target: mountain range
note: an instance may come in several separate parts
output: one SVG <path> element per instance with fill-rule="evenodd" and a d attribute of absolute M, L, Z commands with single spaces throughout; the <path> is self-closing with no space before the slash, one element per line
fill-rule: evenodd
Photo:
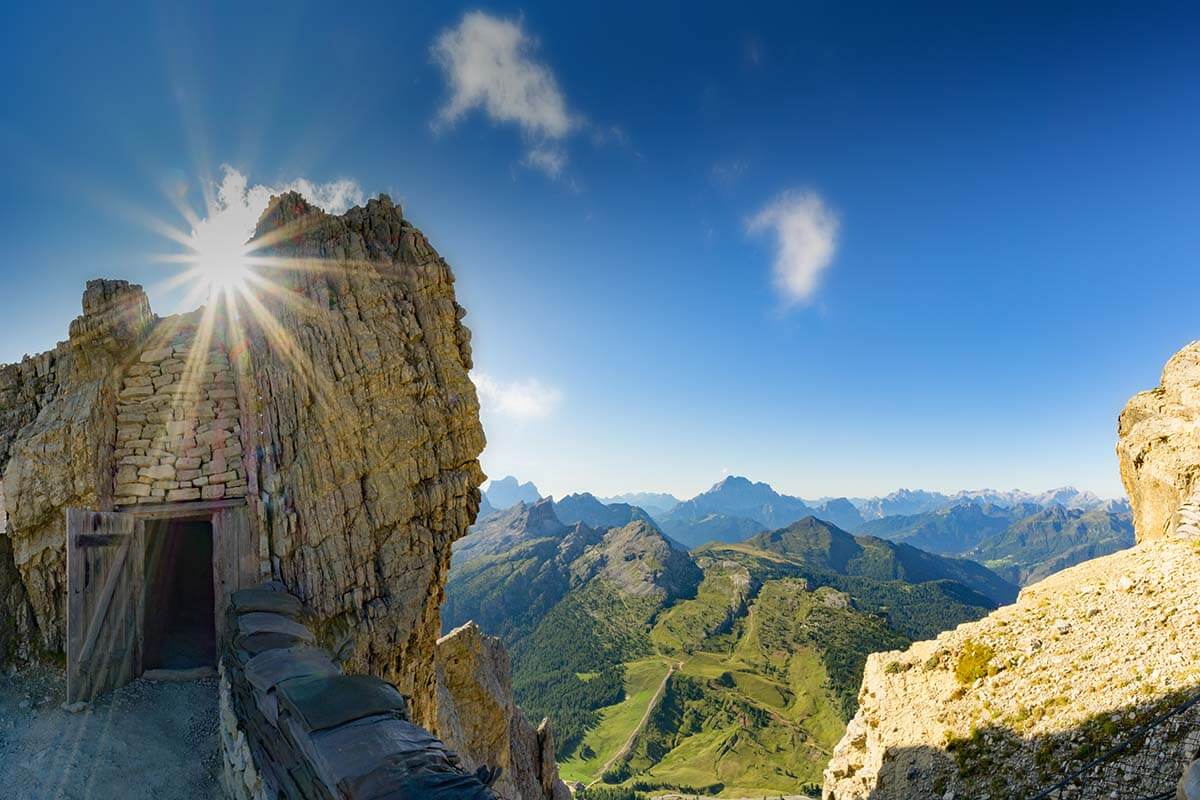
<path fill-rule="evenodd" d="M 517 699 L 531 717 L 549 716 L 554 726 L 562 773 L 568 780 L 737 796 L 775 793 L 817 781 L 828 753 L 854 709 L 862 667 L 868 652 L 899 647 L 978 617 L 1015 597 L 1016 587 L 981 565 L 870 536 L 856 536 L 810 514 L 733 543 L 712 543 L 689 551 L 671 539 L 643 509 L 627 503 L 606 504 L 587 494 L 523 503 L 483 518 L 455 548 L 442 619 L 447 630 L 471 619 L 509 644 Z M 764 486 L 738 481 L 723 487 L 738 503 L 732 509 L 759 519 L 785 520 L 799 505 L 760 506 Z"/>
<path fill-rule="evenodd" d="M 933 553 L 979 560 L 1014 584 L 1025 585 L 1074 564 L 1130 546 L 1133 540 L 1131 513 L 1127 500 L 1104 500 L 1090 492 L 1067 487 L 1042 492 L 975 490 L 946 493 L 903 489 L 880 498 L 824 498 L 808 501 L 780 493 L 768 484 L 730 475 L 686 502 L 662 493 L 630 493 L 617 500 L 577 492 L 552 503 L 559 522 L 584 523 L 593 528 L 617 527 L 639 519 L 656 526 L 674 544 L 693 549 L 711 542 L 737 543 L 810 515 L 831 523 L 843 530 L 907 544 Z M 510 476 L 492 484 L 483 498 L 479 520 L 496 513 L 500 503 L 519 497 L 517 501 L 532 504 L 540 496 L 536 487 Z M 627 500 L 641 499 L 654 504 L 655 512 Z"/>

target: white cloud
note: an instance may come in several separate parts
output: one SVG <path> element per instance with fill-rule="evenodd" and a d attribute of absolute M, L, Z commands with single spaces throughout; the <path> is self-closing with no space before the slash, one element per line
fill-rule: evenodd
<path fill-rule="evenodd" d="M 250 187 L 246 176 L 228 164 L 222 166 L 222 178 L 220 183 L 214 186 L 215 192 L 205 216 L 196 225 L 192 235 L 198 240 L 223 242 L 230 249 L 236 250 L 249 239 L 271 196 L 290 191 L 297 191 L 311 203 L 331 213 L 340 213 L 364 201 L 364 193 L 355 181 L 344 179 L 318 184 L 304 178 L 298 178 L 282 185 L 270 186 L 259 184 Z"/>
<path fill-rule="evenodd" d="M 567 155 L 564 148 L 551 144 L 542 144 L 535 147 L 528 152 L 524 162 L 527 166 L 541 170 L 551 178 L 557 178 L 561 173 L 567 162 Z"/>
<path fill-rule="evenodd" d="M 560 174 L 567 161 L 566 151 L 556 143 L 566 138 L 579 123 L 568 110 L 565 98 L 552 71 L 532 56 L 538 42 L 523 29 L 521 22 L 493 16 L 481 11 L 466 13 L 457 26 L 442 32 L 431 47 L 434 60 L 443 69 L 452 96 L 438 114 L 438 124 L 451 126 L 473 109 L 482 109 L 493 122 L 517 124 L 530 144 L 525 163 L 554 177 Z"/>
<path fill-rule="evenodd" d="M 535 379 L 508 382 L 495 379 L 485 373 L 476 371 L 471 374 L 484 410 L 520 419 L 542 419 L 552 414 L 562 401 L 562 392 Z"/>
<path fill-rule="evenodd" d="M 817 288 L 821 274 L 828 268 L 835 254 L 840 221 L 816 193 L 809 191 L 798 192 L 790 191 L 778 196 L 748 220 L 747 227 L 752 234 L 770 230 L 776 234 L 776 250 L 773 268 L 775 286 L 780 291 L 788 305 L 809 301 Z"/>

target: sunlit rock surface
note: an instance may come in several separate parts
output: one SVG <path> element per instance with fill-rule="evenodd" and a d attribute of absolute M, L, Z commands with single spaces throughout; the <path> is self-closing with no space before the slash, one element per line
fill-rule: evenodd
<path fill-rule="evenodd" d="M 472 734 L 460 750 L 475 763 L 507 766 L 505 778 L 522 798 L 561 797 L 549 731 L 531 729 L 514 706 L 504 651 L 493 643 L 479 668 L 467 671 L 489 689 L 466 695 L 483 703 L 478 710 L 451 691 L 455 706 L 439 717 L 437 667 L 439 614 L 453 541 L 464 535 L 479 509 L 483 476 L 477 459 L 485 443 L 471 377 L 471 346 L 449 266 L 386 196 L 337 216 L 326 214 L 292 193 L 273 199 L 255 234 L 258 277 L 246 293 L 192 315 L 155 318 L 141 288 L 122 281 L 90 282 L 68 340 L 46 353 L 0 368 L 0 470 L 6 534 L 0 538 L 0 660 L 63 654 L 65 626 L 65 508 L 107 509 L 144 503 L 246 497 L 263 575 L 278 578 L 312 610 L 316 633 L 353 670 L 392 680 L 408 698 L 414 721 L 431 728 L 451 713 L 462 730 L 479 732 L 476 711 L 491 723 L 498 708 L 508 725 L 499 745 Z M 172 390 L 175 364 L 198 352 L 199 384 Z M 181 399 L 198 398 L 196 419 L 179 420 Z M 119 416 L 131 427 L 142 414 L 141 430 L 118 432 Z M 225 476 L 220 498 L 211 476 Z M 209 443 L 219 429 L 227 441 Z"/>
<path fill-rule="evenodd" d="M 484 765 L 501 767 L 502 771 L 494 787 L 499 796 L 532 800 L 569 800 L 570 792 L 558 776 L 552 735 L 546 720 L 535 730 L 523 717 L 513 698 L 508 654 L 498 637 L 485 636 L 474 623 L 467 623 L 438 640 L 438 717 L 434 730 L 451 749 L 470 755 L 465 759 L 469 768 Z"/>
<path fill-rule="evenodd" d="M 1192 343 L 1174 355 L 1164 367 L 1159 387 L 1134 395 L 1120 415 L 1117 451 L 1120 463 L 1121 476 L 1132 505 L 1138 541 L 1162 538 L 1172 534 L 1181 521 L 1178 514 L 1179 507 L 1190 494 L 1200 488 L 1200 341 Z"/>
<path fill-rule="evenodd" d="M 1200 504 L 1194 494 L 1200 469 L 1200 343 L 1193 343 L 1169 360 L 1159 388 L 1136 395 L 1121 414 L 1117 450 L 1135 514 L 1137 547 L 1068 568 L 1024 589 L 1017 602 L 906 650 L 873 654 L 868 659 L 859 696 L 859 708 L 825 770 L 824 797 L 828 800 L 884 800 L 919 797 L 1022 797 L 1053 786 L 1130 737 L 1139 726 L 1200 693 L 1200 587 L 1196 521 L 1200 519 Z M 1059 798 L 1149 797 L 1171 792 L 1200 745 L 1200 706 L 1191 706 L 1054 795 Z"/>

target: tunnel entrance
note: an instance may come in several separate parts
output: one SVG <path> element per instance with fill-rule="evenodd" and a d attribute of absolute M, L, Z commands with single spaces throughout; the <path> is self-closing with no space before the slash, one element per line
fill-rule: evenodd
<path fill-rule="evenodd" d="M 258 584 L 269 572 L 244 499 L 184 503 L 145 504 L 112 512 L 70 507 L 67 511 L 67 702 L 88 701 L 149 672 L 160 680 L 190 680 L 211 671 L 217 662 L 218 642 L 228 635 L 223 622 L 231 593 Z"/>
<path fill-rule="evenodd" d="M 183 670 L 216 666 L 216 630 L 213 569 L 213 525 L 210 519 L 188 519 L 169 518 L 146 522 L 143 669 Z"/>

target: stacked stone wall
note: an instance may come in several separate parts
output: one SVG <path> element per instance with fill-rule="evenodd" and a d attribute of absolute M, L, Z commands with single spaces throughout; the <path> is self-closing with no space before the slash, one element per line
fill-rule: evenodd
<path fill-rule="evenodd" d="M 196 329 L 182 326 L 169 338 L 152 336 L 148 347 L 126 371 L 118 400 L 116 437 L 114 489 L 115 505 L 122 506 L 144 503 L 180 502 L 245 497 L 248 488 L 242 455 L 240 415 L 235 377 L 225 348 L 215 338 L 208 347 L 198 347 Z M 174 326 L 175 320 L 164 320 L 159 326 Z"/>

